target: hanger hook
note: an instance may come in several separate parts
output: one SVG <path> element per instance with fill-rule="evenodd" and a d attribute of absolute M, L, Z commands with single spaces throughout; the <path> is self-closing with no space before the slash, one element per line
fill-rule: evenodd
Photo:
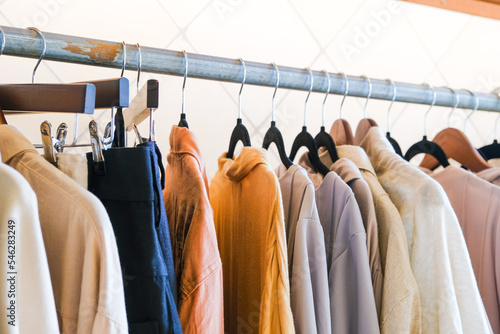
<path fill-rule="evenodd" d="M 123 59 L 122 63 L 121 76 L 119 77 L 123 77 L 124 76 L 124 72 L 126 67 L 126 57 L 127 59 L 126 52 L 126 45 L 125 41 L 122 41 L 122 51 Z"/>
<path fill-rule="evenodd" d="M 459 103 L 459 96 L 455 90 L 451 88 L 449 88 L 451 92 L 455 95 L 454 96 L 455 103 L 451 111 L 448 115 L 447 119 L 447 123 L 448 127 L 451 127 L 451 117 L 457 107 Z"/>
<path fill-rule="evenodd" d="M 141 71 L 142 63 L 142 56 L 140 46 L 138 42 L 136 45 L 137 46 L 138 58 L 138 65 L 137 82 L 137 93 L 139 92 L 140 80 Z"/>
<path fill-rule="evenodd" d="M 365 82 L 366 80 L 369 86 L 369 89 L 366 102 L 365 101 L 364 110 L 364 117 L 365 119 L 368 118 L 367 110 L 367 106 L 368 102 L 371 97 L 372 93 L 372 86 L 371 81 L 367 76 L 363 75 L 360 77 L 364 78 Z"/>
<path fill-rule="evenodd" d="M 329 75 L 328 71 L 324 70 L 326 78 L 327 78 L 327 90 L 322 106 L 322 127 L 324 127 L 325 119 L 325 104 L 329 94 L 330 93 L 331 85 L 330 75 Z"/>
<path fill-rule="evenodd" d="M 185 89 L 186 81 L 188 74 L 188 60 L 187 53 L 184 49 L 183 52 L 185 64 L 185 70 L 183 83 L 182 90 L 182 107 L 181 114 L 185 114 Z"/>
<path fill-rule="evenodd" d="M 302 126 L 306 127 L 307 115 L 307 106 L 308 100 L 312 91 L 314 81 L 312 72 L 310 68 L 308 66 L 307 70 L 309 74 L 310 78 L 310 87 L 305 101 L 304 108 L 304 125 Z"/>
<path fill-rule="evenodd" d="M 464 121 L 464 135 L 466 132 L 468 119 L 471 117 L 474 112 L 476 112 L 479 106 L 479 99 L 475 93 L 470 90 L 466 90 L 473 96 L 475 100 L 475 105 L 473 109 L 467 116 Z"/>
<path fill-rule="evenodd" d="M 43 34 L 40 30 L 35 27 L 29 27 L 28 29 L 35 31 L 41 38 L 42 40 L 43 46 L 41 55 L 33 71 L 32 78 L 32 83 L 36 82 L 35 81 L 35 76 L 37 69 L 39 66 L 45 55 L 46 51 L 46 40 Z"/>
<path fill-rule="evenodd" d="M 347 77 L 345 73 L 341 72 L 340 74 L 343 76 L 345 83 L 345 90 L 342 101 L 340 107 L 340 113 L 339 118 L 342 119 L 343 117 L 343 108 L 344 102 L 348 93 L 349 87 L 349 82 Z"/>
<path fill-rule="evenodd" d="M 430 111 L 435 104 L 436 103 L 437 95 L 435 89 L 429 84 L 425 84 L 428 88 L 432 90 L 433 95 L 433 99 L 430 106 L 426 112 L 424 118 L 424 137 L 428 136 L 427 135 L 427 125 L 428 115 Z"/>
<path fill-rule="evenodd" d="M 0 31 L 2 34 L 2 41 L 0 47 L 0 56 L 2 55 L 6 44 L 6 38 L 5 33 L 2 27 L 0 25 Z"/>
<path fill-rule="evenodd" d="M 243 69 L 243 77 L 238 97 L 238 119 L 241 119 L 241 96 L 244 84 L 245 84 L 246 78 L 246 67 L 244 62 L 242 58 L 239 58 L 241 64 Z"/>
<path fill-rule="evenodd" d="M 276 80 L 275 89 L 272 98 L 272 122 L 275 122 L 275 97 L 279 86 L 280 80 L 280 76 L 278 66 L 275 64 L 277 63 L 272 63 L 273 66 L 276 72 Z"/>
<path fill-rule="evenodd" d="M 393 89 L 393 94 L 392 99 L 387 112 L 387 132 L 390 133 L 391 122 L 390 113 L 392 107 L 397 95 L 397 90 L 393 80 L 391 79 L 386 80 L 390 83 Z"/>

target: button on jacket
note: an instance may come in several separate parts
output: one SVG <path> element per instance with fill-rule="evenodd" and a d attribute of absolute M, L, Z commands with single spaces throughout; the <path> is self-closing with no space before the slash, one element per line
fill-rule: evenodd
<path fill-rule="evenodd" d="M 281 164 L 277 170 L 282 194 L 288 250 L 289 275 L 291 283 L 291 304 L 295 327 L 297 333 L 326 333 L 331 334 L 330 303 L 328 291 L 328 279 L 326 254 L 323 229 L 320 222 L 316 205 L 314 185 L 308 177 L 305 169 L 297 165 L 293 165 L 288 168 Z"/>
<path fill-rule="evenodd" d="M 443 170 L 429 175 L 441 184 L 446 192 L 462 228 L 479 289 L 494 333 L 500 334 L 500 256 L 500 199 L 500 188 L 493 185 L 460 168 L 449 166 Z"/>
<path fill-rule="evenodd" d="M 339 157 L 346 158 L 352 161 L 359 169 L 364 179 L 370 188 L 373 198 L 378 227 L 380 252 L 384 277 L 381 312 L 379 316 L 380 325 L 382 333 L 421 333 L 421 307 L 418 287 L 411 269 L 406 237 L 402 221 L 398 211 L 379 182 L 368 157 L 361 147 L 344 145 L 346 146 L 336 146 Z"/>
<path fill-rule="evenodd" d="M 62 333 L 128 333 L 122 276 L 114 233 L 106 211 L 98 199 L 40 156 L 31 143 L 10 125 L 0 125 L 0 149 L 2 160 L 22 174 L 30 184 L 37 197 L 40 221 L 54 294 L 60 329 Z"/>
<path fill-rule="evenodd" d="M 46 254 L 39 221 L 37 199 L 28 182 L 14 169 L 0 162 L 0 269 L 1 273 L 0 288 L 0 332 L 6 334 L 29 333 L 52 334 L 59 333 L 58 322 Z"/>
<path fill-rule="evenodd" d="M 462 231 L 445 192 L 437 182 L 397 155 L 381 130 L 377 127 L 372 127 L 360 145 L 364 148 L 371 161 L 380 182 L 387 192 L 400 213 L 406 231 L 412 269 L 419 288 L 422 306 L 422 315 L 423 333 L 491 333 L 491 328 L 477 286 Z"/>
<path fill-rule="evenodd" d="M 266 150 L 248 147 L 244 147 L 235 160 L 226 158 L 226 152 L 219 159 L 219 168 L 210 185 L 210 200 L 214 213 L 214 218 L 219 247 L 223 265 L 224 289 L 224 311 L 225 333 L 257 333 L 266 334 L 295 333 L 290 303 L 290 286 L 288 272 L 287 250 L 281 194 L 277 177 L 269 166 Z"/>
<path fill-rule="evenodd" d="M 316 187 L 316 198 L 320 220 L 324 230 L 329 280 L 330 305 L 332 324 L 332 333 L 344 333 L 348 334 L 359 333 L 380 333 L 371 279 L 366 242 L 366 235 L 358 205 L 351 190 L 335 172 L 330 172 L 323 178 L 322 174 L 315 172 L 306 152 L 301 158 L 299 162 L 308 172 Z"/>
<path fill-rule="evenodd" d="M 178 311 L 183 333 L 224 333 L 223 308 L 223 288 L 222 265 L 217 243 L 212 209 L 210 205 L 208 194 L 208 185 L 205 168 L 198 142 L 190 130 L 183 127 L 173 126 L 170 135 L 170 152 L 167 157 L 168 164 L 165 170 L 166 185 L 163 192 L 171 238 L 175 271 L 178 290 Z"/>
<path fill-rule="evenodd" d="M 379 245 L 378 229 L 377 225 L 375 209 L 372 194 L 368 185 L 361 175 L 359 168 L 350 160 L 343 158 L 339 159 L 333 164 L 327 151 L 320 153 L 320 158 L 326 166 L 330 166 L 330 170 L 335 171 L 352 190 L 354 194 L 360 210 L 364 226 L 367 236 L 367 247 L 371 273 L 371 277 L 377 310 L 377 314 L 380 315 L 382 301 L 383 277 Z"/>

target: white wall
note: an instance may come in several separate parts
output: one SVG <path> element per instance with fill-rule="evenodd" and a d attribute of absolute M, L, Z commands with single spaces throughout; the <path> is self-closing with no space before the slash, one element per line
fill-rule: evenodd
<path fill-rule="evenodd" d="M 373 0 L 305 0 L 199 0 L 183 1 L 161 0 L 124 1 L 28 0 L 0 0 L 0 25 L 20 27 L 35 26 L 44 31 L 117 41 L 198 53 L 291 66 L 336 72 L 421 84 L 427 82 L 435 86 L 446 86 L 488 92 L 500 85 L 500 33 L 500 23 L 493 20 L 397 1 Z M 219 156 L 227 147 L 236 116 L 239 85 L 188 78 L 186 86 L 186 113 L 191 128 L 202 143 L 210 178 L 215 173 Z M 180 111 L 182 78 L 142 74 L 141 83 L 152 77 L 160 79 L 161 95 L 160 109 L 156 112 L 157 126 L 157 140 L 164 155 L 168 154 L 170 126 L 177 123 Z M 269 126 L 272 88 L 247 86 L 243 90 L 243 118 L 255 146 L 261 146 L 263 135 Z M 36 82 L 69 82 L 120 76 L 119 70 L 59 63 L 44 61 L 37 73 Z M 392 136 L 397 139 L 404 151 L 422 136 L 425 106 L 396 103 L 392 110 Z M 288 149 L 302 125 L 305 92 L 279 90 L 277 96 L 277 123 L 283 134 Z M 2 56 L 0 60 L 0 83 L 29 82 L 36 60 Z M 39 124 L 47 118 L 56 127 L 63 119 L 71 125 L 73 117 L 69 115 L 46 114 L 31 116 L 8 116 L 8 122 L 17 127 L 34 143 L 40 143 Z M 467 134 L 475 146 L 480 146 L 492 142 L 495 113 L 477 112 L 470 119 Z M 323 94 L 312 94 L 309 104 L 308 128 L 313 135 L 320 129 Z M 364 100 L 350 97 L 346 99 L 344 116 L 354 129 L 362 115 Z M 445 127 L 449 108 L 435 107 L 429 116 L 429 138 Z M 385 130 L 387 101 L 370 101 L 367 112 Z M 326 122 L 327 130 L 338 116 L 341 97 L 333 95 L 328 98 Z M 79 130 L 80 142 L 88 142 L 88 116 L 82 116 Z M 462 129 L 463 120 L 468 111 L 458 110 L 452 118 L 453 125 Z M 125 75 L 131 80 L 131 97 L 135 92 L 136 73 L 128 70 Z M 94 116 L 103 126 L 110 113 L 98 111 Z M 142 133 L 147 133 L 147 124 L 141 124 Z"/>

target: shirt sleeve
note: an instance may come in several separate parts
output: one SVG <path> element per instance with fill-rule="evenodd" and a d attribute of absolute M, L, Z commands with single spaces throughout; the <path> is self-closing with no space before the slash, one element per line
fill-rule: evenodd
<path fill-rule="evenodd" d="M 0 271 L 2 275 L 0 282 L 1 317 L 0 328 L 0 333 L 59 333 L 58 323 L 53 293 L 46 254 L 38 214 L 38 206 L 36 196 L 27 181 L 19 174 L 9 167 L 0 164 L 0 199 Z"/>
<path fill-rule="evenodd" d="M 369 264 L 366 246 L 366 237 L 359 208 L 352 194 L 346 201 L 337 229 L 337 235 L 334 242 L 334 253 L 333 264 L 330 268 L 329 278 L 330 282 L 330 295 L 332 326 L 332 333 L 380 333 L 373 291 Z M 345 237 L 349 240 L 339 240 Z"/>
<path fill-rule="evenodd" d="M 296 230 L 293 261 L 292 266 L 293 267 L 291 281 L 291 303 L 295 326 L 298 333 L 332 333 L 331 329 L 330 304 L 328 290 L 328 282 L 326 253 L 322 226 L 318 220 L 304 218 L 298 221 Z"/>

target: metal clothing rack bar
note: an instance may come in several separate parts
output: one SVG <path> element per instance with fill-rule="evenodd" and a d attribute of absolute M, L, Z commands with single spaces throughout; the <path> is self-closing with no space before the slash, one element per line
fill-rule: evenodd
<path fill-rule="evenodd" d="M 43 59 L 64 62 L 121 69 L 123 62 L 123 48 L 121 43 L 43 32 L 46 39 L 46 53 Z M 192 53 L 188 53 L 188 77 L 238 83 L 242 81 L 243 71 L 239 60 Z M 185 63 L 182 51 L 177 51 L 141 46 L 141 71 L 160 74 L 184 76 Z M 4 55 L 32 58 L 39 58 L 42 50 L 42 42 L 39 35 L 31 30 L 4 26 L 6 41 Z M 276 74 L 272 65 L 245 60 L 246 70 L 246 79 L 245 84 L 274 87 L 276 82 Z M 423 104 L 432 104 L 433 94 L 429 88 L 424 85 L 396 82 L 397 94 L 396 101 Z M 280 88 L 308 91 L 310 83 L 309 73 L 306 69 L 279 66 L 280 76 Z M 372 99 L 392 100 L 393 88 L 387 80 L 371 79 L 372 87 Z M 478 110 L 500 112 L 500 99 L 496 94 L 475 93 L 479 100 Z M 355 76 L 347 76 L 349 83 L 349 96 L 364 97 L 368 96 L 368 85 L 363 78 Z M 436 105 L 454 107 L 456 98 L 448 87 L 435 87 L 436 95 Z M 126 44 L 126 70 L 137 70 L 138 58 L 136 44 Z M 475 107 L 476 101 L 467 90 L 455 90 L 459 97 L 458 108 L 471 109 Z M 326 92 L 328 85 L 324 72 L 312 71 L 314 78 L 313 92 Z M 345 90 L 345 82 L 339 73 L 330 73 L 332 94 L 343 94 Z"/>

